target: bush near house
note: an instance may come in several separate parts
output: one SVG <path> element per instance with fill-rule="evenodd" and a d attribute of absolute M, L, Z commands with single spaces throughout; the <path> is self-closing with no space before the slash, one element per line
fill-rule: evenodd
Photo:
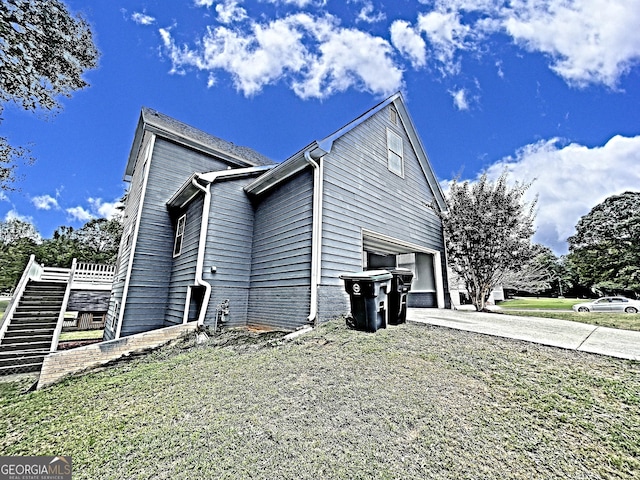
<path fill-rule="evenodd" d="M 192 339 L 105 371 L 71 379 L 42 391 L 20 395 L 26 383 L 0 384 L 0 452 L 4 455 L 72 455 L 75 479 L 124 478 L 328 479 L 521 478 L 635 478 L 640 468 L 640 431 L 636 428 L 640 403 L 640 367 L 639 363 L 441 328 L 406 324 L 369 334 L 346 329 L 343 322 L 330 322 L 292 342 L 282 342 L 283 334 L 228 331 L 197 347 Z"/>

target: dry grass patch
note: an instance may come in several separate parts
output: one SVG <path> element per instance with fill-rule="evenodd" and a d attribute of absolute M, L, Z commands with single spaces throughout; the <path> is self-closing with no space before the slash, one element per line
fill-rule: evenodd
<path fill-rule="evenodd" d="M 3 455 L 73 455 L 75 478 L 151 478 L 308 479 L 541 478 L 560 479 L 633 478 L 640 469 L 640 368 L 638 363 L 429 326 L 405 325 L 368 334 L 349 330 L 340 322 L 331 322 L 291 343 L 281 341 L 282 333 L 226 332 L 200 347 L 190 340 L 109 370 L 70 380 L 43 391 L 19 396 L 21 385 L 11 384 L 0 387 L 0 450 Z"/>

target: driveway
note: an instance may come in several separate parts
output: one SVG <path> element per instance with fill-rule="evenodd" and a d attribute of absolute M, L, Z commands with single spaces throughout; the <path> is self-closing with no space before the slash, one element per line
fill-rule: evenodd
<path fill-rule="evenodd" d="M 640 361 L 640 332 L 616 329 L 569 321 L 544 318 L 515 316 L 504 314 L 458 310 L 409 308 L 407 314 L 407 321 L 422 323 L 495 336 L 520 340 L 557 347 L 598 354 L 619 358 Z"/>

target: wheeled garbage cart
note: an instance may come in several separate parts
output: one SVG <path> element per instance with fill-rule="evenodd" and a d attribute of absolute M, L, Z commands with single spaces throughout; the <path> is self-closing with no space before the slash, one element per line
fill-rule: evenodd
<path fill-rule="evenodd" d="M 350 295 L 351 318 L 347 318 L 348 325 L 358 330 L 374 332 L 381 328 L 386 328 L 387 322 L 387 293 L 390 289 L 391 285 L 392 274 L 385 270 L 372 270 L 360 272 L 343 274 L 339 276 L 345 283 L 345 290 Z"/>
<path fill-rule="evenodd" d="M 411 270 L 404 268 L 397 268 L 389 270 L 392 276 L 390 289 L 388 295 L 388 323 L 392 325 L 398 325 L 406 322 L 407 308 L 407 295 L 411 288 L 411 284 L 414 276 Z"/>

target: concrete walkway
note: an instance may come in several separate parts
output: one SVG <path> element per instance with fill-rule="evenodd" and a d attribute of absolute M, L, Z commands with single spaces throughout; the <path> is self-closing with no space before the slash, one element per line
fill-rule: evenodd
<path fill-rule="evenodd" d="M 507 338 L 522 340 L 540 344 L 598 354 L 625 359 L 640 361 L 640 331 L 622 330 L 570 321 L 532 317 L 524 317 L 493 313 L 480 313 L 473 311 L 437 309 L 425 309 L 409 308 L 407 314 L 407 320 L 422 323 Z"/>

